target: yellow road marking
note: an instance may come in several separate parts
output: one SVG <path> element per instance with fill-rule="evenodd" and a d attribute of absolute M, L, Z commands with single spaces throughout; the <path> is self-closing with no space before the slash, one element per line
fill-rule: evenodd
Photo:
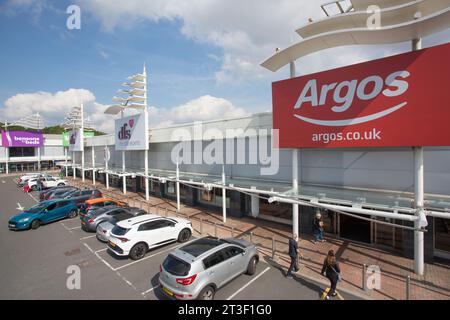
<path fill-rule="evenodd" d="M 323 293 L 321 297 L 322 300 L 324 300 L 328 293 L 329 293 L 330 289 L 331 288 L 326 288 Z M 345 300 L 340 293 L 336 290 L 335 292 L 337 297 L 338 297 L 339 300 Z"/>

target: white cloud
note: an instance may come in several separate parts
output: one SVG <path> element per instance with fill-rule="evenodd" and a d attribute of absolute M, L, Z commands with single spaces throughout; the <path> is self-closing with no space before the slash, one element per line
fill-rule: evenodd
<path fill-rule="evenodd" d="M 85 117 L 89 117 L 97 130 L 109 133 L 114 132 L 114 117 L 105 115 L 104 112 L 108 106 L 97 102 L 95 96 L 91 91 L 84 89 L 69 89 L 65 91 L 59 91 L 55 93 L 46 92 L 24 93 L 19 93 L 7 99 L 4 103 L 4 107 L 0 109 L 0 118 L 12 122 L 32 114 L 39 113 L 43 118 L 46 126 L 61 124 L 69 111 L 74 107 L 83 103 L 85 112 Z M 245 116 L 248 114 L 244 109 L 236 107 L 228 100 L 207 95 L 190 101 L 182 105 L 167 109 L 154 107 L 149 107 L 149 118 L 151 127 L 159 127 L 183 123 L 199 121 L 204 121 Z M 128 115 L 133 112 L 127 112 Z"/>
<path fill-rule="evenodd" d="M 165 109 L 154 107 L 155 106 L 149 108 L 149 121 L 151 127 L 162 127 L 174 124 L 188 123 L 198 121 L 204 121 L 240 117 L 248 115 L 248 113 L 243 109 L 235 106 L 229 101 L 225 99 L 210 96 L 206 95 L 190 101 L 182 105 L 169 109 Z"/>
<path fill-rule="evenodd" d="M 35 113 L 39 113 L 44 119 L 46 126 L 53 125 L 62 123 L 65 116 L 73 107 L 83 103 L 85 107 L 85 114 L 90 117 L 94 124 L 95 128 L 101 131 L 110 132 L 113 130 L 113 121 L 105 121 L 105 117 L 104 112 L 107 106 L 97 102 L 94 94 L 88 90 L 84 89 L 69 89 L 65 91 L 59 91 L 55 93 L 46 92 L 24 93 L 19 93 L 7 99 L 4 103 L 4 107 L 0 109 L 0 117 L 9 121 L 14 121 Z"/>

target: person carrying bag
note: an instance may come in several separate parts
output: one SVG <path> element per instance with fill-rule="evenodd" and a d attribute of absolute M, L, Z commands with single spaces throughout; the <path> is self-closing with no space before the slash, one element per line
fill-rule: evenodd
<path fill-rule="evenodd" d="M 329 300 L 331 297 L 335 297 L 337 295 L 336 290 L 338 282 L 342 282 L 342 277 L 340 268 L 335 256 L 334 250 L 330 250 L 326 258 L 325 258 L 321 274 L 327 277 L 330 281 L 330 289 L 325 299 Z"/>

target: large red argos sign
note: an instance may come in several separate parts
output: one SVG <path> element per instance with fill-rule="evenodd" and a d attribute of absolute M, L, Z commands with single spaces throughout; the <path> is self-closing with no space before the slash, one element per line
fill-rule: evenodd
<path fill-rule="evenodd" d="M 273 127 L 280 130 L 280 148 L 336 148 L 361 147 L 435 146 L 450 146 L 450 43 L 422 50 L 296 78 L 273 83 Z"/>

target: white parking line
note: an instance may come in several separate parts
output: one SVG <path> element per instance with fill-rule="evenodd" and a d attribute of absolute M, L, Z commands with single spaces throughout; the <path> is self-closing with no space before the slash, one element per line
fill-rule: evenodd
<path fill-rule="evenodd" d="M 84 240 L 96 237 L 96 235 L 91 235 L 93 236 L 88 236 L 81 238 L 80 239 L 80 240 Z"/>
<path fill-rule="evenodd" d="M 159 287 L 160 287 L 160 285 L 156 285 L 158 286 L 153 287 L 146 291 L 142 292 L 142 295 L 145 295 L 153 291 Z"/>
<path fill-rule="evenodd" d="M 77 227 L 71 228 L 68 229 L 71 230 L 81 229 L 81 226 Z"/>
<path fill-rule="evenodd" d="M 39 202 L 31 193 L 27 193 L 35 202 Z"/>
<path fill-rule="evenodd" d="M 92 253 L 95 253 L 91 247 L 90 249 L 90 246 L 85 243 L 82 244 Z"/>
<path fill-rule="evenodd" d="M 142 262 L 153 257 L 161 254 L 178 248 L 179 247 L 183 246 L 181 245 L 176 245 L 178 246 L 174 246 L 168 249 L 151 255 L 144 258 L 140 260 L 136 261 L 130 263 L 119 267 L 113 270 L 116 271 L 122 269 L 140 262 Z"/>
<path fill-rule="evenodd" d="M 60 222 L 60 223 L 68 232 L 73 233 L 64 223 Z"/>
<path fill-rule="evenodd" d="M 95 253 L 103 252 L 108 250 L 108 248 L 106 248 L 99 250 L 95 251 Z"/>
<path fill-rule="evenodd" d="M 235 296 L 241 292 L 251 284 L 259 278 L 266 272 L 271 268 L 269 267 L 267 267 L 267 268 L 250 281 L 245 285 L 233 294 L 226 299 L 226 300 L 230 300 L 234 298 Z"/>

